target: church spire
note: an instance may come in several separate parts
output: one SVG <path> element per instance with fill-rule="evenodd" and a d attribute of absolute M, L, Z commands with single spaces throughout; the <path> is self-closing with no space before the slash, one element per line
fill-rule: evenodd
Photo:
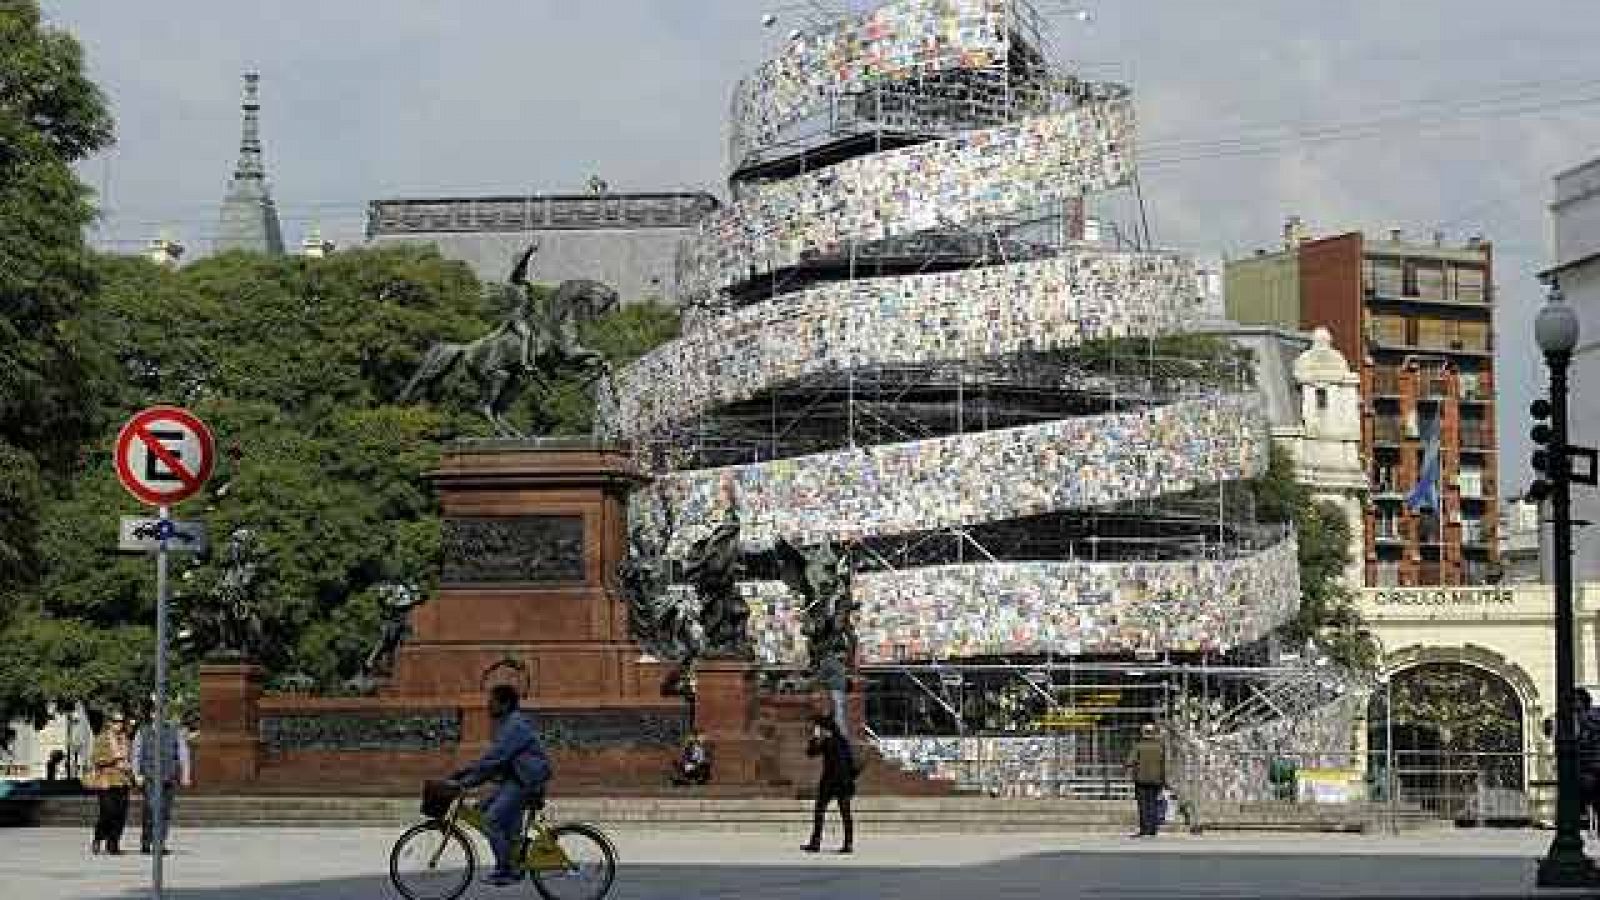
<path fill-rule="evenodd" d="M 244 72 L 243 121 L 238 162 L 221 208 L 219 235 L 215 243 L 215 251 L 241 250 L 269 254 L 282 254 L 284 250 L 279 221 L 267 182 L 259 128 L 259 72 Z"/>
<path fill-rule="evenodd" d="M 239 158 L 234 175 L 234 179 L 265 179 L 259 130 L 259 115 L 260 105 L 258 87 L 260 74 L 252 71 L 244 73 L 244 89 L 242 105 L 243 123 Z"/>

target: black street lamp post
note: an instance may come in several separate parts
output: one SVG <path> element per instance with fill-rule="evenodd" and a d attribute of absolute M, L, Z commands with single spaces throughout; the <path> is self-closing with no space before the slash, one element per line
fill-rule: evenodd
<path fill-rule="evenodd" d="M 1542 466 L 1548 485 L 1554 533 L 1553 570 L 1555 597 L 1555 616 L 1557 799 L 1556 832 L 1546 856 L 1540 862 L 1536 879 L 1540 887 L 1592 886 L 1600 882 L 1594 864 L 1585 856 L 1581 827 L 1583 800 L 1580 791 L 1575 691 L 1574 623 L 1571 568 L 1572 526 L 1570 503 L 1572 460 L 1568 452 L 1568 371 L 1580 330 L 1575 312 L 1563 301 L 1559 286 L 1552 285 L 1548 303 L 1541 309 L 1535 324 L 1536 338 L 1549 370 L 1549 402 L 1535 401 L 1533 415 L 1550 419 L 1547 434 L 1540 425 L 1535 428 L 1535 439 L 1547 446 Z"/>

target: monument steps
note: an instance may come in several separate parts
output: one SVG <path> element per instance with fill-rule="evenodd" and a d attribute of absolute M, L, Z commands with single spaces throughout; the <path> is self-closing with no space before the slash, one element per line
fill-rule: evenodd
<path fill-rule="evenodd" d="M 1135 819 L 1131 803 L 1115 801 L 1049 800 L 973 797 L 922 798 L 862 796 L 855 803 L 856 826 L 864 832 L 903 833 L 922 831 L 946 833 L 1112 833 L 1132 830 Z M 587 820 L 623 830 L 660 827 L 710 831 L 787 832 L 804 830 L 812 809 L 809 800 L 680 796 L 674 797 L 555 798 L 550 803 L 551 818 Z M 340 827 L 401 828 L 419 818 L 415 797 L 182 796 L 175 811 L 175 827 Z M 1225 831 L 1348 832 L 1381 830 L 1385 822 L 1383 807 L 1362 804 L 1334 807 L 1249 804 L 1224 806 L 1206 812 L 1206 830 Z M 46 798 L 37 809 L 37 824 L 46 827 L 89 827 L 96 807 L 91 797 Z M 1414 811 L 1402 811 L 1398 824 L 1405 830 L 1450 826 Z"/>

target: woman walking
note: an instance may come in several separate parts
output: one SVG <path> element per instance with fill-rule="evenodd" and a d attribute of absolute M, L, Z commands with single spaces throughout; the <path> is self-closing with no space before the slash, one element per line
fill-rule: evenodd
<path fill-rule="evenodd" d="M 801 848 L 808 853 L 819 853 L 826 811 L 830 802 L 837 800 L 843 824 L 843 842 L 838 852 L 844 854 L 853 853 L 853 819 L 851 809 L 851 799 L 855 793 L 857 773 L 852 749 L 831 715 L 816 716 L 807 750 L 807 756 L 822 756 L 823 764 L 814 807 L 813 828 L 810 841 Z"/>
<path fill-rule="evenodd" d="M 124 716 L 115 712 L 107 723 L 102 714 L 91 712 L 91 724 L 97 733 L 93 745 L 88 786 L 98 792 L 99 808 L 91 850 L 95 854 L 121 855 L 120 841 L 126 825 L 132 777 L 130 743 Z"/>

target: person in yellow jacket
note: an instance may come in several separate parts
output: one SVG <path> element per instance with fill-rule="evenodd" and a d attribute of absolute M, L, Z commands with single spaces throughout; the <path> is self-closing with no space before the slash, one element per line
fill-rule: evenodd
<path fill-rule="evenodd" d="M 91 753 L 90 767 L 85 786 L 97 792 L 99 806 L 91 849 L 94 854 L 122 855 L 120 843 L 127 822 L 130 789 L 133 783 L 130 736 L 126 718 L 120 712 L 112 714 L 108 720 L 101 714 L 91 712 L 92 725 L 98 725 Z"/>
<path fill-rule="evenodd" d="M 1165 747 L 1153 723 L 1147 723 L 1141 727 L 1141 737 L 1135 743 L 1125 763 L 1129 777 L 1133 781 L 1138 809 L 1139 826 L 1138 837 L 1154 836 L 1158 834 L 1161 818 L 1160 801 L 1167 779 Z"/>

